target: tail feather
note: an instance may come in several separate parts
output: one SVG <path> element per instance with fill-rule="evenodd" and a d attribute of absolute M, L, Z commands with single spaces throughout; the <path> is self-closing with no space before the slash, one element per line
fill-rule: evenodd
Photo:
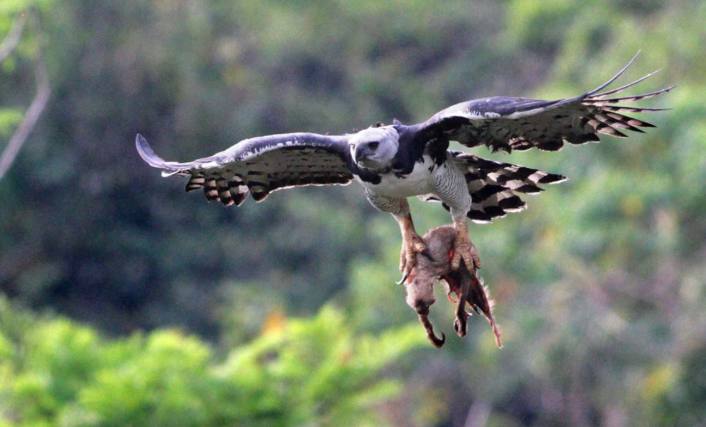
<path fill-rule="evenodd" d="M 566 180 L 564 176 L 509 163 L 496 162 L 465 153 L 453 153 L 454 158 L 461 163 L 466 172 L 465 174 L 469 193 L 472 199 L 472 205 L 467 217 L 475 222 L 488 223 L 497 218 L 505 217 L 507 213 L 518 212 L 526 209 L 526 204 L 519 194 L 537 194 L 543 190 L 540 185 L 560 183 Z M 434 196 L 427 196 L 425 200 L 435 200 Z"/>

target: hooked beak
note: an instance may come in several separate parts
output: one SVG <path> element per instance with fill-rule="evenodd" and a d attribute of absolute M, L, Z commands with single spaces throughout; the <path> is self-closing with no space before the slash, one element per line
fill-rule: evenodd
<path fill-rule="evenodd" d="M 354 158 L 356 163 L 362 164 L 365 166 L 366 162 L 368 159 L 370 152 L 366 145 L 357 145 L 354 151 Z"/>

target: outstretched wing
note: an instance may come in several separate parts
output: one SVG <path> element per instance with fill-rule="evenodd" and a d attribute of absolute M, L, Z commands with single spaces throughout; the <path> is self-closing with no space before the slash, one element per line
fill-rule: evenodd
<path fill-rule="evenodd" d="M 208 200 L 218 200 L 226 206 L 242 204 L 249 192 L 256 201 L 261 201 L 272 191 L 295 186 L 316 185 L 347 184 L 354 177 L 349 169 L 347 140 L 346 136 L 332 136 L 309 133 L 290 133 L 246 139 L 223 151 L 207 157 L 184 163 L 165 161 L 155 154 L 145 138 L 138 134 L 136 138 L 136 147 L 139 154 L 149 165 L 163 170 L 162 176 L 181 175 L 191 176 L 186 186 L 187 191 L 202 189 Z"/>
<path fill-rule="evenodd" d="M 485 144 L 494 151 L 526 150 L 532 148 L 551 151 L 559 150 L 564 143 L 581 144 L 591 141 L 599 141 L 598 133 L 622 137 L 628 136 L 620 130 L 643 132 L 640 127 L 655 127 L 650 123 L 628 116 L 623 113 L 656 111 L 665 110 L 658 108 L 644 108 L 621 105 L 621 102 L 634 101 L 655 96 L 670 91 L 673 86 L 640 95 L 619 97 L 611 96 L 637 84 L 654 75 L 656 71 L 618 88 L 604 92 L 600 92 L 622 75 L 635 60 L 636 56 L 607 82 L 593 90 L 572 98 L 553 100 L 544 100 L 510 97 L 494 97 L 472 100 L 454 105 L 438 112 L 420 126 L 425 143 L 432 143 L 436 140 L 452 140 L 470 147 Z"/>

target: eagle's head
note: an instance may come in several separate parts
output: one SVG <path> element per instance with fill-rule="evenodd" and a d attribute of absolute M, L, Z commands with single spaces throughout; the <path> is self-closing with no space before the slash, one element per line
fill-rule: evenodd
<path fill-rule="evenodd" d="M 379 170 L 389 168 L 399 148 L 399 135 L 396 129 L 392 126 L 382 126 L 378 127 L 370 127 L 353 134 L 349 140 L 350 153 L 352 158 L 360 168 L 372 170 Z"/>

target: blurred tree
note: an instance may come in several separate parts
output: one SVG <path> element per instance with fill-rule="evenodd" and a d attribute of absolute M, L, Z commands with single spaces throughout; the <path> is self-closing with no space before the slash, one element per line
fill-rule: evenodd
<path fill-rule="evenodd" d="M 372 212 L 353 187 L 342 190 L 312 189 L 273 195 L 266 203 L 226 210 L 204 203 L 200 195 L 179 196 L 179 183 L 159 180 L 137 157 L 131 144 L 136 130 L 147 134 L 168 158 L 191 158 L 210 153 L 251 135 L 300 130 L 343 132 L 384 119 L 421 120 L 439 108 L 474 96 L 536 94 L 541 97 L 566 96 L 597 85 L 639 49 L 643 51 L 632 76 L 665 67 L 653 84 L 678 83 L 679 87 L 661 102 L 673 111 L 646 118 L 659 128 L 626 144 L 606 137 L 604 143 L 556 153 L 516 153 L 511 160 L 565 174 L 572 179 L 531 201 L 528 211 L 470 231 L 484 261 L 483 274 L 495 297 L 507 347 L 498 353 L 484 327 L 462 341 L 450 339 L 445 350 L 394 364 L 407 380 L 398 399 L 379 408 L 392 425 L 534 425 L 697 425 L 706 423 L 706 402 L 700 380 L 706 325 L 705 243 L 706 117 L 703 42 L 706 38 L 706 4 L 699 0 L 591 2 L 516 0 L 508 2 L 379 2 L 144 0 L 132 2 L 42 2 L 34 5 L 46 42 L 45 57 L 54 92 L 45 114 L 0 186 L 0 290 L 18 304 L 51 308 L 114 333 L 168 325 L 218 339 L 227 350 L 258 338 L 269 313 L 311 314 L 332 298 L 347 311 L 347 328 L 377 334 L 415 319 L 402 300 L 403 290 L 394 286 L 399 243 L 393 221 Z M 34 92 L 32 40 L 24 38 L 15 54 L 2 63 L 0 85 L 1 138 L 9 138 Z M 19 382 L 15 367 L 31 359 L 2 322 L 0 357 L 12 357 L 13 368 L 0 368 L 1 384 L 46 390 L 47 367 L 26 368 Z M 41 393 L 29 410 L 45 414 L 79 386 L 63 386 Z M 101 416 L 124 408 L 95 398 L 75 403 L 76 413 Z M 0 34 L 8 34 L 17 12 L 27 7 L 26 1 L 0 1 Z M 113 360 L 149 365 L 130 345 L 145 347 L 149 337 L 123 341 Z M 421 230 L 448 220 L 438 207 L 414 203 Z M 103 358 L 86 353 L 77 365 L 62 361 L 77 377 Z M 108 379 L 144 397 L 150 394 L 114 372 Z M 438 325 L 451 322 L 440 294 L 434 315 Z M 197 349 L 191 378 L 212 360 Z M 82 340 L 113 348 L 91 330 L 84 329 Z M 114 386 L 88 381 L 96 396 Z M 154 374 L 149 387 L 160 390 L 162 374 Z M 144 410 L 144 401 L 118 403 Z M 187 405 L 205 405 L 200 398 L 188 397 Z M 305 367 L 320 366 L 323 357 Z"/>
<path fill-rule="evenodd" d="M 50 89 L 45 62 L 43 58 L 41 34 L 33 6 L 33 1 L 14 1 L 0 15 L 0 25 L 11 22 L 11 26 L 5 38 L 0 43 L 0 65 L 17 51 L 28 21 L 34 31 L 34 35 L 32 49 L 33 53 L 29 55 L 25 51 L 23 56 L 31 56 L 33 64 L 36 86 L 36 94 L 23 116 L 15 108 L 0 108 L 0 135 L 8 133 L 10 129 L 17 125 L 8 142 L 0 154 L 0 180 L 4 176 L 11 166 L 45 108 L 49 99 Z"/>
<path fill-rule="evenodd" d="M 39 425 L 84 426 L 221 426 L 225 425 L 276 426 L 322 425 L 341 426 L 380 425 L 381 420 L 374 407 L 398 393 L 399 383 L 391 378 L 379 378 L 379 372 L 425 341 L 414 326 L 390 330 L 378 336 L 360 335 L 351 330 L 342 314 L 329 306 L 311 319 L 282 319 L 263 330 L 262 335 L 247 345 L 233 348 L 223 362 L 216 362 L 205 343 L 174 330 L 168 330 L 111 341 L 101 338 L 93 331 L 63 319 L 36 321 L 9 307 L 4 299 L 0 299 L 0 379 L 0 425 L 33 426 Z"/>

